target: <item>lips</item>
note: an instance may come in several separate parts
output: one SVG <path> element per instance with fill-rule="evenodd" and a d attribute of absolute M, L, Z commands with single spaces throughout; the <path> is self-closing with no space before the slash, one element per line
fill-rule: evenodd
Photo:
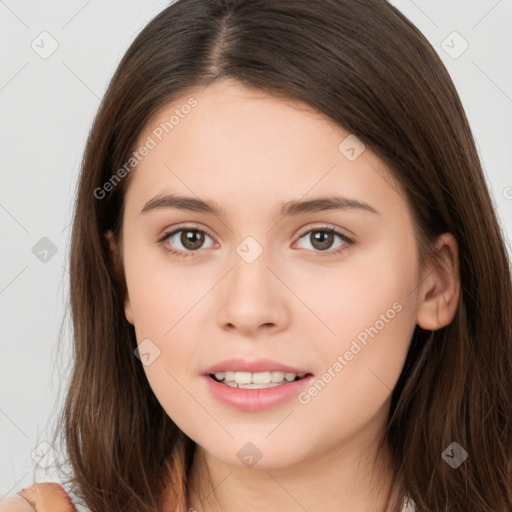
<path fill-rule="evenodd" d="M 242 411 L 251 412 L 261 411 L 274 407 L 291 399 L 313 379 L 313 375 L 305 368 L 297 367 L 271 359 L 251 359 L 236 357 L 221 362 L 207 368 L 203 374 L 207 388 L 217 400 L 224 404 Z"/>
<path fill-rule="evenodd" d="M 251 385 L 247 388 L 233 387 L 217 381 L 208 375 L 201 377 L 205 386 L 205 390 L 209 392 L 217 401 L 225 406 L 244 412 L 258 412 L 268 410 L 288 402 L 297 398 L 298 394 L 306 388 L 311 383 L 314 378 L 312 374 L 308 374 L 301 379 L 290 382 L 278 384 L 274 386 L 261 388 L 259 384 Z"/>

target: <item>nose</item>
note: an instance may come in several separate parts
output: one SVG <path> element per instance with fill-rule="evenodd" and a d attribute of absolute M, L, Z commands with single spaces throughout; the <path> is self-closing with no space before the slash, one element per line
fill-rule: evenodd
<path fill-rule="evenodd" d="M 265 249 L 262 254 L 254 261 L 250 263 L 243 259 L 239 254 L 235 253 L 230 263 L 232 268 L 219 291 L 217 318 L 218 325 L 224 330 L 236 330 L 247 336 L 253 336 L 262 331 L 269 333 L 278 332 L 287 328 L 290 322 L 289 293 L 282 283 L 276 276 L 276 270 L 269 265 L 275 266 L 270 262 Z"/>

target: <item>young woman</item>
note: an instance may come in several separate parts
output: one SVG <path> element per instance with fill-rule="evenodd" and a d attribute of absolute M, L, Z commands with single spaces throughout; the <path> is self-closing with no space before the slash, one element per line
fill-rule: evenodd
<path fill-rule="evenodd" d="M 257 511 L 503 512 L 512 510 L 512 291 L 509 259 L 466 116 L 450 76 L 427 40 L 398 10 L 382 0 L 178 0 L 149 23 L 126 52 L 110 84 L 92 128 L 83 161 L 72 234 L 71 285 L 75 364 L 62 420 L 71 469 L 68 481 L 75 500 L 94 512 Z"/>

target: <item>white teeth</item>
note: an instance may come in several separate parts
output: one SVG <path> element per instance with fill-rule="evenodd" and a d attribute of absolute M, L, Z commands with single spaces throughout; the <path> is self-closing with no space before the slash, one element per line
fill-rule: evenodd
<path fill-rule="evenodd" d="M 267 372 L 261 372 L 252 374 L 252 383 L 257 384 L 270 384 L 272 381 L 272 375 L 270 371 L 265 371 Z"/>
<path fill-rule="evenodd" d="M 273 371 L 271 374 L 272 382 L 278 383 L 283 381 L 285 373 L 281 371 Z"/>
<path fill-rule="evenodd" d="M 238 384 L 250 384 L 252 381 L 252 376 L 251 372 L 235 372 L 234 379 L 234 381 Z"/>
<path fill-rule="evenodd" d="M 290 382 L 296 379 L 296 374 L 292 373 L 276 372 L 283 375 L 283 379 L 278 375 L 279 378 L 274 381 L 271 374 L 275 372 L 265 371 L 267 372 L 259 372 L 255 373 L 247 372 L 234 372 L 233 380 L 238 384 L 269 384 L 273 382 L 277 383 L 282 382 L 284 377 Z M 231 372 L 226 372 L 225 380 L 230 380 L 227 374 Z"/>
<path fill-rule="evenodd" d="M 256 389 L 275 386 L 285 382 L 293 382 L 297 377 L 301 378 L 305 376 L 305 373 L 298 374 L 292 373 L 287 373 L 280 371 L 272 371 L 258 372 L 254 373 L 241 371 L 228 371 L 224 372 L 219 372 L 215 373 L 215 378 L 232 387 L 242 387 L 250 389 Z"/>

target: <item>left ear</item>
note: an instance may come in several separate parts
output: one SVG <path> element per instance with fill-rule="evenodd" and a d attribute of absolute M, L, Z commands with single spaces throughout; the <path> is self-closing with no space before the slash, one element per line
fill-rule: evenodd
<path fill-rule="evenodd" d="M 432 261 L 427 276 L 421 284 L 420 289 L 417 317 L 417 325 L 426 330 L 437 330 L 451 323 L 457 310 L 460 291 L 459 258 L 457 241 L 451 233 L 444 233 L 438 237 L 435 243 L 435 248 L 438 256 L 437 260 Z"/>

